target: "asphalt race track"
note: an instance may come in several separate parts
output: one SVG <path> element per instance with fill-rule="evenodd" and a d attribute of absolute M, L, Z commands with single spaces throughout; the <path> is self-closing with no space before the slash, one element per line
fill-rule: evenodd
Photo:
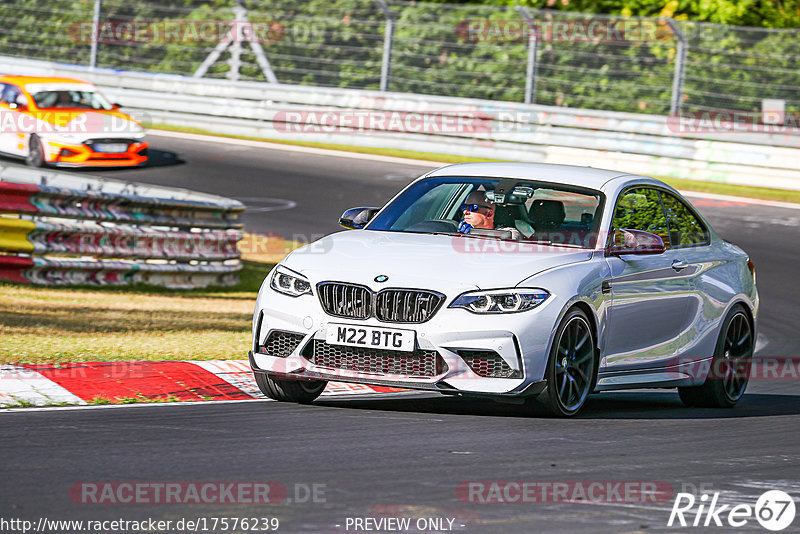
<path fill-rule="evenodd" d="M 454 519 L 452 529 L 472 533 L 693 531 L 667 525 L 673 496 L 655 502 L 591 504 L 574 502 L 482 503 L 460 501 L 457 487 L 469 481 L 644 481 L 695 494 L 720 492 L 719 504 L 752 504 L 768 488 L 800 494 L 800 376 L 783 380 L 753 379 L 741 403 L 733 410 L 685 409 L 674 391 L 625 392 L 592 396 L 581 416 L 569 421 L 530 416 L 514 406 L 412 393 L 318 401 L 310 407 L 265 401 L 85 408 L 22 409 L 0 413 L 0 443 L 5 457 L 0 470 L 2 515 L 33 519 L 173 519 L 219 516 L 279 517 L 279 532 L 349 532 L 347 518 L 413 517 Z M 101 171 L 103 175 L 139 182 L 184 187 L 238 198 L 250 207 L 244 221 L 249 230 L 302 238 L 337 231 L 336 217 L 347 207 L 380 205 L 426 168 L 422 166 L 150 136 L 159 166 L 127 171 Z M 693 199 L 717 231 L 749 252 L 756 265 L 762 307 L 757 358 L 800 357 L 800 290 L 797 274 L 800 210 Z M 70 499 L 69 487 L 81 482 L 198 482 L 271 481 L 285 485 L 291 502 L 275 505 L 79 504 Z M 311 484 L 319 484 L 318 502 L 301 502 Z M 746 528 L 727 530 L 760 531 L 754 519 Z"/>

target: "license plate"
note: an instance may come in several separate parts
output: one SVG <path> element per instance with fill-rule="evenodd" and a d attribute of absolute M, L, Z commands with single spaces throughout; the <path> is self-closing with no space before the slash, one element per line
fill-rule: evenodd
<path fill-rule="evenodd" d="M 409 330 L 329 323 L 326 332 L 326 343 L 334 345 L 341 345 L 390 350 L 412 352 L 415 348 L 415 331 Z"/>
<path fill-rule="evenodd" d="M 128 151 L 128 145 L 123 143 L 98 143 L 94 145 L 94 149 L 96 152 L 109 153 L 122 153 Z"/>

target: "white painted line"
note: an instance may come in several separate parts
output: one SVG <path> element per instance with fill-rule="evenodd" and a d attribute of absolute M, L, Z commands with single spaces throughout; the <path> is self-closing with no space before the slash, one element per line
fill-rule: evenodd
<path fill-rule="evenodd" d="M 259 402 L 275 402 L 270 399 L 262 398 L 260 399 L 224 400 L 212 401 L 191 401 L 169 402 L 149 402 L 118 404 L 103 404 L 95 405 L 89 404 L 62 406 L 45 406 L 33 408 L 16 407 L 0 408 L 0 415 L 10 413 L 36 413 L 44 411 L 54 411 L 59 410 L 63 411 L 78 410 L 112 409 L 125 408 L 134 408 L 178 406 L 203 406 L 219 404 L 244 403 Z"/>
<path fill-rule="evenodd" d="M 788 202 L 775 201 L 727 195 L 723 195 L 703 192 L 680 191 L 685 197 L 715 200 L 733 202 L 753 205 L 757 205 L 790 209 L 800 210 L 800 204 Z"/>
<path fill-rule="evenodd" d="M 196 365 L 215 375 L 255 398 L 263 398 L 254 378 L 249 362 L 242 360 L 212 360 L 208 361 L 189 361 L 185 362 Z M 361 384 L 345 383 L 329 381 L 321 396 L 333 396 L 367 394 L 377 394 L 375 390 L 369 386 Z"/>
<path fill-rule="evenodd" d="M 84 401 L 61 386 L 37 372 L 21 367 L 9 365 L 0 365 L 0 389 L 5 397 L 9 397 L 17 401 L 14 405 L 23 402 L 41 406 L 58 403 L 85 404 Z"/>
<path fill-rule="evenodd" d="M 349 158 L 425 167 L 431 169 L 450 164 L 445 162 L 439 162 L 370 154 L 309 147 L 261 141 L 241 139 L 200 134 L 153 129 L 148 129 L 148 135 L 168 137 L 214 143 L 262 148 L 292 152 L 297 152 L 336 157 Z"/>

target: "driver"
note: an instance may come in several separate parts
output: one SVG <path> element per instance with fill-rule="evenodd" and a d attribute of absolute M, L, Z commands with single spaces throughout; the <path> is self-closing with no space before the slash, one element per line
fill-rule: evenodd
<path fill-rule="evenodd" d="M 484 191 L 472 191 L 467 197 L 462 207 L 463 219 L 458 226 L 458 231 L 464 234 L 468 234 L 473 228 L 503 231 L 507 231 L 511 233 L 511 238 L 517 240 L 522 236 L 529 237 L 534 233 L 533 229 L 528 224 L 521 221 L 516 222 L 517 225 L 522 225 L 522 227 L 496 227 L 494 219 L 496 211 L 496 204 L 486 199 Z"/>
<path fill-rule="evenodd" d="M 495 204 L 487 200 L 484 193 L 479 191 L 474 191 L 468 195 L 462 207 L 463 219 L 459 224 L 458 229 L 461 233 L 469 233 L 473 228 L 484 229 L 494 229 L 494 220 Z"/>

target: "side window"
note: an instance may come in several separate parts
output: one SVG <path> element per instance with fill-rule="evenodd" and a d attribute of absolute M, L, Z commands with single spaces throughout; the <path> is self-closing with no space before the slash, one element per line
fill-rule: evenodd
<path fill-rule="evenodd" d="M 692 212 L 686 204 L 672 194 L 666 193 L 662 193 L 662 199 L 666 213 L 672 246 L 690 246 L 707 244 L 709 240 L 708 232 L 704 225 Z"/>
<path fill-rule="evenodd" d="M 6 99 L 6 90 L 12 86 L 9 85 L 4 83 L 0 83 L 0 101 L 4 102 L 5 103 L 9 103 Z"/>
<path fill-rule="evenodd" d="M 666 246 L 670 247 L 669 229 L 658 191 L 650 188 L 636 188 L 625 191 L 618 199 L 612 224 L 614 228 L 636 229 L 646 231 L 660 236 Z"/>

